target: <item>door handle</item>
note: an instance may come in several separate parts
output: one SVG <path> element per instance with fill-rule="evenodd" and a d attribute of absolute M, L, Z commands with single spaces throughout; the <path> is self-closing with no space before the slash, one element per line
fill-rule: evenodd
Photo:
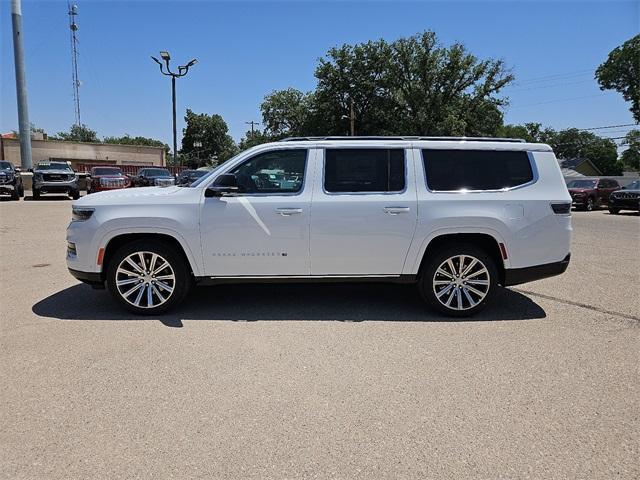
<path fill-rule="evenodd" d="M 407 213 L 411 210 L 410 209 L 409 207 L 395 207 L 389 206 L 391 207 L 384 207 L 383 209 L 385 213 L 392 215 L 397 215 L 401 213 Z"/>
<path fill-rule="evenodd" d="M 276 210 L 278 214 L 282 215 L 283 216 L 289 216 L 297 214 L 301 214 L 303 212 L 302 208 L 277 208 Z"/>

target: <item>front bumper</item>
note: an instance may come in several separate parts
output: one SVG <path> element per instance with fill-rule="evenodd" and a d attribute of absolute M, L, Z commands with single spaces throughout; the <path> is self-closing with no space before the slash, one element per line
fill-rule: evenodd
<path fill-rule="evenodd" d="M 101 273 L 97 272 L 86 272 L 72 269 L 68 267 L 69 273 L 77 279 L 97 289 L 104 289 L 104 281 L 102 280 Z"/>
<path fill-rule="evenodd" d="M 640 198 L 620 198 L 610 197 L 609 202 L 609 206 L 615 208 L 635 210 L 640 210 Z"/>
<path fill-rule="evenodd" d="M 15 185 L 11 184 L 0 184 L 0 194 L 11 194 L 15 191 L 16 187 Z"/>
<path fill-rule="evenodd" d="M 559 275 L 565 272 L 569 264 L 571 255 L 569 253 L 562 261 L 546 264 L 514 269 L 505 269 L 504 286 L 512 286 Z"/>
<path fill-rule="evenodd" d="M 42 193 L 68 193 L 79 190 L 79 187 L 77 181 L 63 182 L 45 182 L 43 181 L 34 183 L 33 188 L 38 190 Z"/>

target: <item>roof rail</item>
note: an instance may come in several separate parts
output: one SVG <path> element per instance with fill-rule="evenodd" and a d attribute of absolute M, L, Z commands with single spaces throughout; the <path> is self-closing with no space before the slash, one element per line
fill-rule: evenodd
<path fill-rule="evenodd" d="M 474 137 L 416 136 L 309 136 L 307 137 L 290 137 L 279 140 L 281 142 L 312 141 L 325 140 L 337 141 L 354 140 L 367 140 L 382 141 L 393 140 L 416 141 L 460 141 L 489 142 L 524 143 L 525 139 L 511 138 Z"/>

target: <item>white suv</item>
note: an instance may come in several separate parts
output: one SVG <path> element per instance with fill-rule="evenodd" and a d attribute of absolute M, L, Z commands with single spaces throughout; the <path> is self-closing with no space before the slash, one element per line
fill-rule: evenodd
<path fill-rule="evenodd" d="M 468 316 L 483 308 L 499 285 L 508 286 L 563 273 L 569 264 L 571 235 L 570 197 L 551 147 L 508 139 L 403 137 L 323 137 L 319 138 L 294 138 L 254 147 L 229 160 L 189 187 L 152 187 L 96 193 L 73 203 L 73 219 L 67 230 L 67 264 L 74 277 L 99 288 L 106 286 L 121 305 L 138 314 L 158 314 L 182 302 L 191 286 L 229 282 L 267 282 L 371 280 L 416 283 L 423 298 L 435 309 L 447 315 Z"/>

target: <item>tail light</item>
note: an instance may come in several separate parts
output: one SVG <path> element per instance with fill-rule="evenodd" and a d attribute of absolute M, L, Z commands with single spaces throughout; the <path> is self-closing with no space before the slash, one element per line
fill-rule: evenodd
<path fill-rule="evenodd" d="M 551 203 L 551 207 L 555 215 L 556 214 L 561 215 L 565 215 L 570 214 L 571 210 L 571 203 L 563 202 L 561 203 Z"/>

